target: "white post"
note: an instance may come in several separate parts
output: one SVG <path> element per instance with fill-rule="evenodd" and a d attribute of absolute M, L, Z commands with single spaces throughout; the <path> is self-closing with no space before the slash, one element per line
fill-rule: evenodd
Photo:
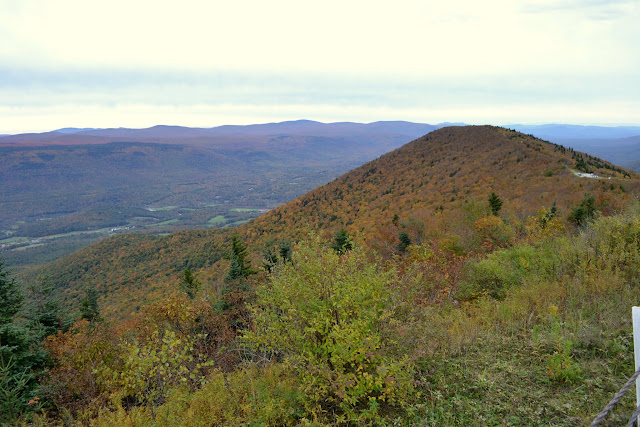
<path fill-rule="evenodd" d="M 635 373 L 640 367 L 640 307 L 633 306 L 632 309 L 633 329 L 634 347 Z M 636 381 L 636 395 L 637 401 L 636 407 L 640 406 L 640 376 Z M 640 416 L 638 420 L 638 425 L 640 425 Z"/>

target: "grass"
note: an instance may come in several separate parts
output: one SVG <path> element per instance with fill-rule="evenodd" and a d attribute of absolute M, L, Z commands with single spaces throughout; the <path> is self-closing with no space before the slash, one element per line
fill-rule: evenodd
<path fill-rule="evenodd" d="M 13 237 L 11 238 L 0 240 L 0 244 L 5 243 L 20 243 L 27 242 L 31 240 L 31 238 L 25 237 Z"/>
<path fill-rule="evenodd" d="M 156 207 L 148 208 L 154 211 L 166 211 L 173 210 L 178 208 L 178 206 L 165 206 L 161 207 Z"/>
<path fill-rule="evenodd" d="M 254 208 L 232 208 L 228 210 L 231 212 L 259 212 L 259 210 Z"/>
<path fill-rule="evenodd" d="M 251 220 L 249 219 L 243 219 L 245 220 L 241 220 L 230 223 L 225 225 L 225 227 L 231 227 L 244 224 L 245 223 Z"/>
<path fill-rule="evenodd" d="M 217 216 L 208 220 L 207 225 L 210 226 L 216 226 L 222 224 L 223 224 L 228 221 L 224 215 L 217 215 Z"/>
<path fill-rule="evenodd" d="M 36 243 L 38 244 L 27 245 L 29 246 L 24 246 L 13 249 L 11 250 L 16 251 L 23 251 L 32 248 L 43 246 L 46 244 L 44 243 Z"/>
<path fill-rule="evenodd" d="M 173 219 L 165 221 L 159 223 L 150 225 L 150 227 L 160 227 L 170 225 L 179 222 L 179 220 L 177 219 Z"/>

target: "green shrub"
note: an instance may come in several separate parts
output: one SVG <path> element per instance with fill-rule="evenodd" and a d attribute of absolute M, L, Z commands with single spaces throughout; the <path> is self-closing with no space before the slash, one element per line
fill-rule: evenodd
<path fill-rule="evenodd" d="M 495 299 L 502 300 L 507 296 L 507 291 L 512 287 L 522 285 L 527 277 L 535 276 L 537 280 L 553 278 L 558 274 L 560 263 L 553 246 L 549 244 L 537 247 L 524 244 L 494 252 L 481 260 L 471 260 L 465 267 L 458 297 L 464 300 L 474 299 L 483 295 L 487 295 Z"/>
<path fill-rule="evenodd" d="M 299 376 L 307 410 L 311 417 L 336 422 L 374 420 L 379 416 L 379 409 L 384 406 L 404 406 L 411 390 L 409 364 L 390 355 L 391 343 L 382 333 L 391 316 L 389 288 L 394 272 L 383 272 L 374 264 L 368 262 L 362 251 L 357 248 L 341 256 L 326 248 L 322 248 L 317 241 L 305 246 L 299 246 L 293 257 L 293 263 L 280 266 L 275 272 L 269 285 L 258 290 L 256 303 L 252 308 L 254 327 L 243 336 L 252 350 L 271 358 L 280 358 Z"/>

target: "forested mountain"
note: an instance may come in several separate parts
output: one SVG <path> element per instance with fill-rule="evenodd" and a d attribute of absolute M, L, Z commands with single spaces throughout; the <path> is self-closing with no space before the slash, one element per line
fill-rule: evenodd
<path fill-rule="evenodd" d="M 236 234 L 249 243 L 254 259 L 259 262 L 262 247 L 269 241 L 296 240 L 307 237 L 310 231 L 329 235 L 344 227 L 352 234 L 358 234 L 379 250 L 397 247 L 399 231 L 404 231 L 413 241 L 420 242 L 437 237 L 451 240 L 455 245 L 467 248 L 472 246 L 469 220 L 486 210 L 486 198 L 493 192 L 499 196 L 515 222 L 555 205 L 564 215 L 586 195 L 593 195 L 599 209 L 606 214 L 621 208 L 640 184 L 637 175 L 595 158 L 506 129 L 487 126 L 474 127 L 449 127 L 435 131 L 342 176 L 233 230 L 181 231 L 165 237 L 133 236 L 113 237 L 54 262 L 43 271 L 65 296 L 67 303 L 76 300 L 87 284 L 98 286 L 105 302 L 105 312 L 126 316 L 147 301 L 172 291 L 183 269 L 200 270 L 209 281 L 219 278 L 226 267 L 224 256 L 231 234 Z M 578 177 L 577 173 L 592 173 L 603 178 Z"/>

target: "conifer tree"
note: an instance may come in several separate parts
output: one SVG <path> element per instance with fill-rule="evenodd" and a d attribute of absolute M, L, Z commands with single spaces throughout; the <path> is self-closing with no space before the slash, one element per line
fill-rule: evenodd
<path fill-rule="evenodd" d="M 283 262 L 290 262 L 291 260 L 291 253 L 292 249 L 291 247 L 291 243 L 287 241 L 283 241 L 279 243 L 278 248 L 279 254 Z"/>
<path fill-rule="evenodd" d="M 498 214 L 501 209 L 503 203 L 501 199 L 494 193 L 496 192 L 492 192 L 488 199 L 490 210 L 493 215 L 498 216 Z"/>
<path fill-rule="evenodd" d="M 37 378 L 47 362 L 47 353 L 41 348 L 43 336 L 40 329 L 31 330 L 26 326 L 24 321 L 20 322 L 14 318 L 21 311 L 23 304 L 23 297 L 14 279 L 10 277 L 4 263 L 0 259 L 0 425 L 11 425 L 15 419 L 25 412 L 32 410 L 38 410 L 40 404 L 33 400 L 36 396 Z M 32 405 L 27 403 L 32 399 Z"/>
<path fill-rule="evenodd" d="M 412 242 L 409 236 L 406 232 L 400 232 L 399 235 L 399 241 L 400 241 L 396 249 L 400 252 L 405 252 L 408 246 L 410 246 Z"/>
<path fill-rule="evenodd" d="M 342 255 L 350 251 L 353 247 L 353 243 L 351 238 L 344 227 L 343 227 L 334 235 L 333 239 L 333 243 L 331 247 L 338 255 Z"/>
<path fill-rule="evenodd" d="M 189 298 L 193 300 L 201 286 L 199 281 L 195 277 L 189 269 L 185 269 L 183 273 L 183 277 L 181 279 L 180 285 L 181 289 L 187 294 Z"/>
<path fill-rule="evenodd" d="M 590 195 L 585 195 L 582 201 L 578 204 L 572 207 L 572 209 L 568 217 L 568 221 L 571 222 L 577 226 L 582 226 L 595 215 L 596 212 L 595 201 L 594 197 Z"/>
<path fill-rule="evenodd" d="M 231 262 L 230 270 L 229 270 L 225 279 L 231 281 L 247 277 L 255 272 L 251 267 L 247 257 L 247 248 L 237 235 L 232 236 L 231 249 L 231 253 L 228 255 Z"/>
<path fill-rule="evenodd" d="M 94 287 L 90 287 L 86 289 L 86 293 L 85 297 L 81 303 L 81 318 L 93 322 L 100 320 L 99 308 L 98 299 L 98 293 Z"/>
<path fill-rule="evenodd" d="M 20 309 L 23 301 L 23 297 L 18 288 L 17 284 L 13 278 L 9 277 L 9 272 L 5 267 L 4 261 L 0 258 L 0 326 L 11 322 L 14 317 Z"/>

